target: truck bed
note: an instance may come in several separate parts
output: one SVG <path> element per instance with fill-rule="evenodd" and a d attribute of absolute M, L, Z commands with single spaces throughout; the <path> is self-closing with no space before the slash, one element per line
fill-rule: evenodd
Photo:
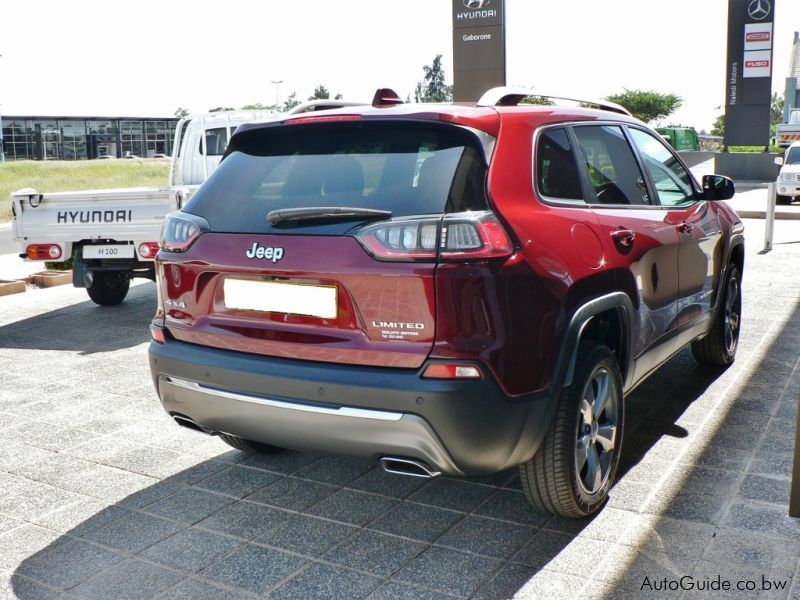
<path fill-rule="evenodd" d="M 164 216 L 176 209 L 167 186 L 47 193 L 41 194 L 33 190 L 21 190 L 11 195 L 15 217 L 13 224 L 13 237 L 20 242 L 72 242 L 95 239 L 130 240 L 157 240 Z"/>

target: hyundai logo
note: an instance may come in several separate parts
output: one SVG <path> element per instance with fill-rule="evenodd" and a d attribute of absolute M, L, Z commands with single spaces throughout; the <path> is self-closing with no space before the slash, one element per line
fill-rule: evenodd
<path fill-rule="evenodd" d="M 463 3 L 466 8 L 475 10 L 479 10 L 489 5 L 492 0 L 463 0 Z"/>
<path fill-rule="evenodd" d="M 757 21 L 763 20 L 768 17 L 771 11 L 771 5 L 769 0 L 752 0 L 748 6 L 748 15 L 753 19 Z"/>

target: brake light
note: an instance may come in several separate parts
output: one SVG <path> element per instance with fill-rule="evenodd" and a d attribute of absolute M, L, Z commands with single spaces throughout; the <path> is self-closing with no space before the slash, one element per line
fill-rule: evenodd
<path fill-rule="evenodd" d="M 62 250 L 60 246 L 56 244 L 35 244 L 27 246 L 26 253 L 28 259 L 33 260 L 56 260 L 62 257 Z"/>
<path fill-rule="evenodd" d="M 165 333 L 163 328 L 156 325 L 151 324 L 149 329 L 151 334 L 152 339 L 157 343 L 162 344 L 166 344 L 166 338 Z"/>
<path fill-rule="evenodd" d="M 492 211 L 480 211 L 421 217 L 400 218 L 368 225 L 358 230 L 354 235 L 368 252 L 377 260 L 398 261 L 434 261 L 438 258 L 445 260 L 471 260 L 509 257 L 513 252 L 513 243 Z"/>
<path fill-rule="evenodd" d="M 139 245 L 138 250 L 140 257 L 147 259 L 154 258 L 159 250 L 159 242 L 144 242 Z"/>
<path fill-rule="evenodd" d="M 467 364 L 433 363 L 426 368 L 422 375 L 423 378 L 442 379 L 483 379 L 482 371 L 476 366 Z"/>
<path fill-rule="evenodd" d="M 207 221 L 201 217 L 188 213 L 179 211 L 168 214 L 165 219 L 160 242 L 160 249 L 172 252 L 185 252 L 201 234 L 207 232 L 210 228 Z"/>
<path fill-rule="evenodd" d="M 329 116 L 322 116 L 300 117 L 287 120 L 285 124 L 291 125 L 298 124 L 316 122 L 331 122 L 352 121 L 361 119 L 361 115 L 333 115 Z"/>
<path fill-rule="evenodd" d="M 449 215 L 443 222 L 441 257 L 447 260 L 470 259 L 505 258 L 513 254 L 513 245 L 508 235 L 495 215 L 489 211 L 479 213 L 464 213 Z"/>

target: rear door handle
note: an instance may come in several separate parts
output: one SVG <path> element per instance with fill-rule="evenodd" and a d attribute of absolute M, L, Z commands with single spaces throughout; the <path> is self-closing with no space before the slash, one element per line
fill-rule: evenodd
<path fill-rule="evenodd" d="M 626 248 L 630 248 L 633 244 L 635 237 L 635 232 L 629 229 L 620 228 L 611 232 L 610 234 L 615 243 L 619 246 Z"/>
<path fill-rule="evenodd" d="M 685 222 L 683 222 L 678 225 L 677 226 L 678 231 L 682 233 L 689 233 L 693 230 L 694 226 L 692 224 Z"/>

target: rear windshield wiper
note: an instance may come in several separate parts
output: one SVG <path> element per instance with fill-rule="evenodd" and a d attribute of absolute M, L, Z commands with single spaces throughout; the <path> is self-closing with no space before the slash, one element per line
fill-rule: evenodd
<path fill-rule="evenodd" d="M 306 223 L 310 224 L 356 220 L 362 221 L 386 219 L 392 217 L 392 212 L 388 210 L 383 210 L 353 207 L 306 207 L 302 208 L 280 209 L 271 211 L 267 215 L 267 221 L 272 225 L 278 227 L 300 225 Z"/>

